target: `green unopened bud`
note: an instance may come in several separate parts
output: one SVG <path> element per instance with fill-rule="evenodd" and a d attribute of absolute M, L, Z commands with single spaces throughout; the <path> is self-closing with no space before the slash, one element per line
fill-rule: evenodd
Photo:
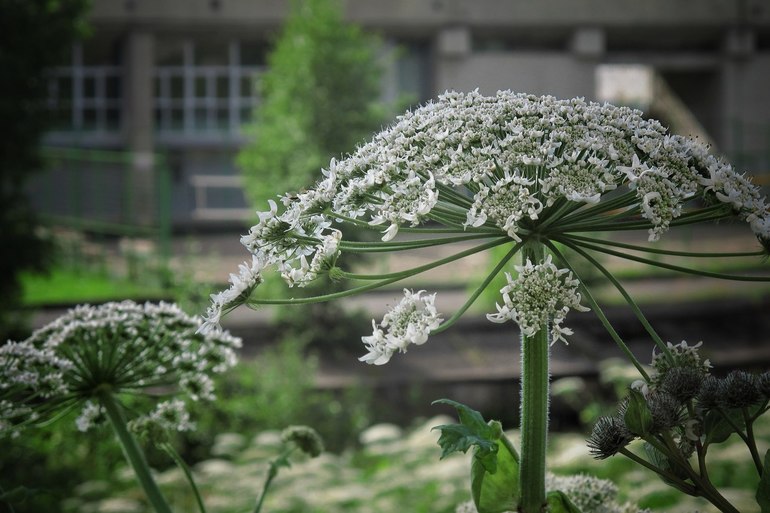
<path fill-rule="evenodd" d="M 340 267 L 336 266 L 331 266 L 328 270 L 328 275 L 330 280 L 334 282 L 340 281 L 344 279 L 344 271 Z"/>
<path fill-rule="evenodd" d="M 317 457 L 324 449 L 323 441 L 318 433 L 313 429 L 307 426 L 288 426 L 282 433 L 281 438 L 286 443 L 293 443 L 303 452 L 307 454 L 311 457 Z"/>
<path fill-rule="evenodd" d="M 128 427 L 142 442 L 158 445 L 168 442 L 169 438 L 168 431 L 155 420 L 147 417 L 141 417 L 128 422 Z"/>

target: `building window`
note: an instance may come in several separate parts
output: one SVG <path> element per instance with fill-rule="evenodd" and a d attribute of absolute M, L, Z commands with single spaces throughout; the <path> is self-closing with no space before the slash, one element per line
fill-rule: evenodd
<path fill-rule="evenodd" d="M 73 45 L 71 61 L 70 65 L 51 68 L 48 78 L 48 106 L 55 118 L 55 131 L 108 133 L 119 131 L 121 124 L 122 68 L 116 65 L 85 65 L 83 59 L 83 47 L 79 44 Z"/>
<path fill-rule="evenodd" d="M 242 124 L 246 122 L 251 111 L 259 102 L 254 83 L 265 69 L 263 65 L 251 64 L 251 55 L 242 57 L 242 44 L 236 41 L 219 46 L 196 43 L 190 40 L 181 42 L 176 52 L 171 51 L 155 67 L 155 110 L 157 131 L 166 133 L 183 132 L 188 133 L 215 132 L 238 133 Z"/>

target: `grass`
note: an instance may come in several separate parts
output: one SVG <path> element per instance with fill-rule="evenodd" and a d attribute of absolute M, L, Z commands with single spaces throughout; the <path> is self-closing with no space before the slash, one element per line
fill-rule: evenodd
<path fill-rule="evenodd" d="M 138 300 L 167 298 L 168 294 L 159 288 L 149 286 L 124 279 L 115 278 L 108 276 L 66 269 L 56 268 L 46 275 L 34 274 L 29 273 L 22 275 L 22 286 L 23 290 L 22 299 L 23 305 L 27 307 L 37 307 L 86 303 L 96 303 L 116 300 L 133 299 Z"/>

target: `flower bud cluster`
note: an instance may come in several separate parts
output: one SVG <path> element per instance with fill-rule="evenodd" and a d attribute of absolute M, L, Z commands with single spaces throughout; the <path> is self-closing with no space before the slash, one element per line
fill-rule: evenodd
<path fill-rule="evenodd" d="M 649 383 L 632 384 L 631 396 L 623 400 L 614 416 L 599 418 L 587 442 L 591 452 L 598 459 L 606 458 L 619 452 L 635 438 L 648 438 L 663 434 L 670 435 L 685 459 L 695 450 L 695 443 L 703 439 L 706 414 L 714 410 L 722 412 L 738 409 L 755 407 L 764 403 L 765 407 L 770 399 L 770 371 L 757 375 L 739 370 L 732 371 L 722 379 L 709 374 L 711 366 L 708 360 L 702 359 L 699 353 L 701 343 L 691 346 L 684 342 L 675 345 L 668 343 L 666 353 L 653 353 L 652 365 L 654 372 Z M 666 456 L 658 454 L 659 459 Z"/>
<path fill-rule="evenodd" d="M 125 301 L 97 306 L 83 305 L 75 308 L 20 342 L 9 342 L 0 348 L 0 406 L 0 434 L 11 433 L 24 425 L 53 418 L 63 411 L 81 408 L 75 423 L 81 431 L 86 431 L 104 419 L 105 412 L 99 402 L 102 393 L 117 397 L 126 394 L 135 395 L 138 409 L 144 400 L 149 406 L 143 422 L 152 422 L 167 428 L 182 430 L 192 428 L 181 398 L 160 403 L 153 410 L 151 397 L 159 393 L 184 395 L 193 400 L 214 398 L 212 375 L 224 372 L 236 363 L 236 349 L 240 347 L 241 341 L 225 332 L 197 333 L 198 320 L 186 314 L 175 304 L 141 304 Z"/>
<path fill-rule="evenodd" d="M 320 455 L 324 450 L 324 445 L 321 436 L 313 429 L 307 426 L 288 426 L 281 434 L 282 441 L 285 443 L 292 443 L 300 450 L 309 456 L 314 458 Z"/>
<path fill-rule="evenodd" d="M 507 273 L 508 284 L 500 290 L 503 297 L 503 305 L 497 305 L 498 313 L 486 315 L 490 321 L 500 323 L 510 319 L 517 323 L 525 336 L 532 336 L 550 322 L 551 329 L 550 333 L 552 344 L 559 340 L 567 342 L 565 337 L 574 333 L 570 329 L 562 326 L 568 312 L 572 309 L 579 311 L 588 311 L 588 309 L 580 304 L 581 296 L 577 290 L 579 283 L 568 269 L 558 269 L 552 262 L 552 258 L 549 254 L 542 263 L 534 264 L 529 260 L 522 266 L 514 266 L 518 274 L 515 280 Z"/>

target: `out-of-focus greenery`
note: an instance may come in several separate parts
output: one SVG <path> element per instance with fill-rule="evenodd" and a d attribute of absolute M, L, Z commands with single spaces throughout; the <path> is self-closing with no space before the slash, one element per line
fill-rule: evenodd
<path fill-rule="evenodd" d="M 140 300 L 168 298 L 168 294 L 161 289 L 155 288 L 149 288 L 143 284 L 124 279 L 95 274 L 84 274 L 68 269 L 55 267 L 46 274 L 25 273 L 21 275 L 22 291 L 22 304 L 29 307 L 57 305 L 69 305 L 85 303 L 94 303 L 130 299 Z"/>
<path fill-rule="evenodd" d="M 20 330 L 18 308 L 21 291 L 19 272 L 32 270 L 40 272 L 46 268 L 50 247 L 36 229 L 36 220 L 25 192 L 25 184 L 28 176 L 42 167 L 38 148 L 40 139 L 53 122 L 46 104 L 48 92 L 46 77 L 47 69 L 62 62 L 72 42 L 85 33 L 84 16 L 89 4 L 88 0 L 0 0 L 0 67 L 4 76 L 0 82 L 0 117 L 7 126 L 0 143 L 0 262 L 0 341 Z"/>
<path fill-rule="evenodd" d="M 174 301 L 184 310 L 193 314 L 204 310 L 209 298 L 209 285 L 194 275 L 191 261 L 188 257 L 175 258 L 173 262 L 161 255 L 152 240 L 124 238 L 118 241 L 102 239 L 73 230 L 57 228 L 48 231 L 46 236 L 51 242 L 50 257 L 53 265 L 46 274 L 27 272 L 21 274 L 20 279 L 22 290 L 21 304 L 26 308 L 57 306 L 70 306 L 78 304 L 126 300 Z M 201 251 L 190 241 L 188 255 Z"/>
<path fill-rule="evenodd" d="M 359 447 L 338 453 L 324 453 L 319 458 L 296 462 L 277 479 L 265 505 L 272 513 L 398 513 L 406 511 L 418 513 L 453 513 L 456 505 L 470 499 L 468 480 L 470 469 L 470 454 L 455 453 L 440 461 L 441 450 L 437 444 L 438 432 L 430 428 L 440 424 L 452 423 L 455 419 L 443 416 L 420 421 L 405 429 L 389 424 L 378 424 L 362 431 Z M 268 461 L 278 452 L 279 431 L 267 431 L 257 434 L 219 433 L 211 457 L 192 466 L 210 513 L 234 513 L 250 510 L 267 469 Z M 651 472 L 620 456 L 600 461 L 592 459 L 586 446 L 584 433 L 554 433 L 549 439 L 548 469 L 558 475 L 588 474 L 612 481 L 619 489 L 619 500 L 666 513 L 718 513 L 711 505 L 673 490 Z M 756 472 L 743 444 L 736 435 L 713 448 L 713 479 L 740 511 L 755 511 L 757 507 L 753 497 L 757 481 Z M 84 488 L 90 495 L 77 491 L 69 502 L 68 512 L 80 512 L 92 507 L 95 512 L 116 511 L 138 513 L 151 513 L 141 502 L 141 496 L 125 471 L 119 471 Z M 160 474 L 158 480 L 177 511 L 193 511 L 195 506 L 182 473 L 177 469 L 168 469 Z M 757 436 L 765 446 L 770 442 L 770 419 L 763 417 L 757 425 Z M 518 431 L 506 432 L 516 446 L 519 442 Z"/>
<path fill-rule="evenodd" d="M 338 0 L 294 0 L 291 4 L 291 12 L 268 60 L 268 69 L 258 85 L 262 102 L 255 114 L 255 120 L 246 129 L 252 140 L 238 155 L 237 163 L 243 173 L 248 196 L 258 209 L 265 210 L 267 199 L 274 199 L 277 191 L 295 191 L 313 184 L 320 176 L 320 170 L 328 165 L 330 158 L 352 151 L 358 142 L 369 138 L 386 118 L 386 109 L 379 103 L 382 71 L 378 59 L 379 41 L 354 25 L 344 23 Z"/>

